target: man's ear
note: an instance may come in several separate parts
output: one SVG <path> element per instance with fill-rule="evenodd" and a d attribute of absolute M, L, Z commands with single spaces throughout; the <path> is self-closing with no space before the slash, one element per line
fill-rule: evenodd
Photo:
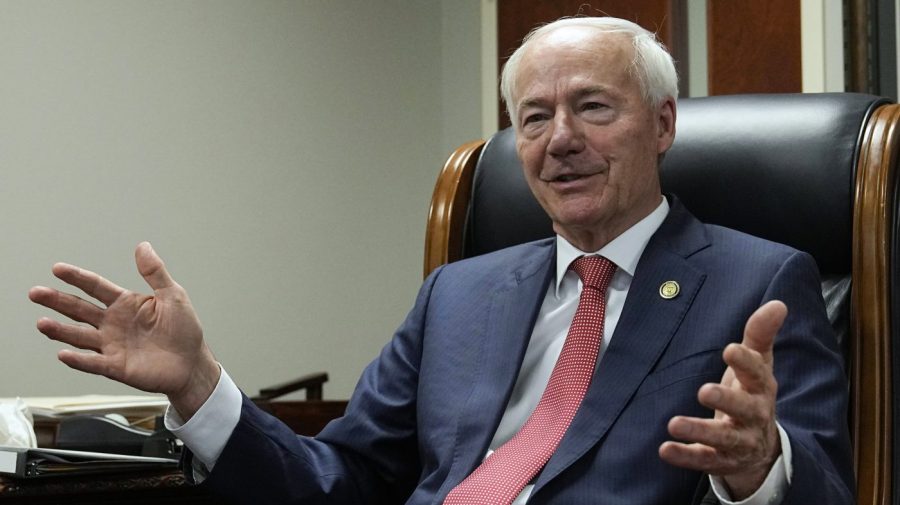
<path fill-rule="evenodd" d="M 659 155 L 663 154 L 670 148 L 674 141 L 675 135 L 676 109 L 675 100 L 668 96 L 660 105 L 657 111 L 657 123 L 658 127 L 657 134 L 657 151 Z"/>

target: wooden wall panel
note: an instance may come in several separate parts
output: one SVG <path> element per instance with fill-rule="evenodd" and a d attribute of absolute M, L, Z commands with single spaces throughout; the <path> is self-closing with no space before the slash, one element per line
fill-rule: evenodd
<path fill-rule="evenodd" d="M 607 15 L 632 20 L 649 30 L 654 31 L 673 54 L 679 74 L 682 79 L 681 88 L 686 90 L 687 58 L 686 1 L 680 0 L 498 0 L 498 69 L 502 67 L 508 57 L 520 44 L 525 35 L 538 25 L 552 21 L 564 16 L 585 15 Z M 511 124 L 501 102 L 500 129 Z"/>
<path fill-rule="evenodd" d="M 708 28 L 708 89 L 710 95 L 717 95 L 741 93 L 771 93 L 802 92 L 802 72 L 800 18 L 800 0 L 708 0 L 707 24 Z"/>

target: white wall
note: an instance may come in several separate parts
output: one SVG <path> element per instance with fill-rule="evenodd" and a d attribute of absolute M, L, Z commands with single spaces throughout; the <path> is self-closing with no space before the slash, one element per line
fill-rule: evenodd
<path fill-rule="evenodd" d="M 844 76 L 843 4 L 841 0 L 801 0 L 801 32 L 803 92 L 809 93 L 822 92 L 841 92 L 845 89 Z"/>
<path fill-rule="evenodd" d="M 483 96 L 482 83 L 484 74 L 488 74 L 487 80 L 497 81 L 490 72 L 496 73 L 496 68 L 483 68 L 483 39 L 496 40 L 496 33 L 483 33 L 484 27 L 482 20 L 486 16 L 481 5 L 487 0 L 443 0 L 442 5 L 441 74 L 443 144 L 445 155 L 449 154 L 463 143 L 485 137 L 482 131 L 483 105 L 492 103 Z M 496 119 L 492 133 L 496 130 Z"/>
<path fill-rule="evenodd" d="M 0 323 L 0 396 L 129 392 L 106 380 L 70 371 L 54 359 L 59 346 L 34 331 L 34 321 L 49 312 L 31 305 L 24 294 L 36 282 L 59 286 L 48 273 L 53 261 L 67 261 L 94 269 L 128 288 L 147 290 L 133 267 L 132 250 L 140 240 L 151 240 L 177 280 L 187 288 L 204 323 L 207 339 L 232 376 L 247 392 L 318 369 L 332 374 L 325 395 L 346 398 L 364 365 L 374 357 L 406 314 L 420 282 L 425 216 L 435 176 L 451 147 L 480 135 L 480 115 L 471 118 L 462 96 L 479 97 L 480 0 L 363 1 L 113 0 L 54 2 L 39 0 L 0 0 Z"/>
<path fill-rule="evenodd" d="M 695 0 L 687 4 L 688 16 L 688 63 L 689 85 L 688 89 L 681 89 L 682 95 L 692 97 L 701 97 L 708 96 L 708 52 L 707 29 L 707 0 Z M 682 82 L 681 88 L 685 88 Z"/>

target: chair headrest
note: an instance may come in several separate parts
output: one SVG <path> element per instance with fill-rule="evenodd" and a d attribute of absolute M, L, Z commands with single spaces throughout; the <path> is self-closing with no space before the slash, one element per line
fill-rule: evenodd
<path fill-rule="evenodd" d="M 832 94 L 736 95 L 681 100 L 678 106 L 675 143 L 665 158 L 661 174 L 664 191 L 674 193 L 701 221 L 723 225 L 812 253 L 823 273 L 849 273 L 855 172 L 863 127 L 875 106 L 884 103 L 880 98 L 862 94 L 836 93 Z"/>
<path fill-rule="evenodd" d="M 718 224 L 789 245 L 814 255 L 823 273 L 849 273 L 855 167 L 862 130 L 873 109 L 886 101 L 876 96 L 846 93 L 821 94 L 743 95 L 683 99 L 678 101 L 675 144 L 666 155 L 661 171 L 663 191 L 675 195 L 703 222 Z M 515 138 L 511 128 L 496 133 L 483 148 L 473 181 L 473 193 L 466 225 L 465 257 L 553 235 L 551 222 L 528 190 L 515 150 Z"/>

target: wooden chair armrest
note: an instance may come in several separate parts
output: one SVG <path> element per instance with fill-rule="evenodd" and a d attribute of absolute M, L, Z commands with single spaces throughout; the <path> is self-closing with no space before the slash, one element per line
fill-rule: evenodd
<path fill-rule="evenodd" d="M 328 379 L 327 373 L 323 372 L 316 372 L 285 383 L 261 389 L 258 395 L 251 399 L 255 401 L 267 401 L 301 390 L 306 390 L 306 400 L 322 400 L 323 394 L 323 385 Z"/>

